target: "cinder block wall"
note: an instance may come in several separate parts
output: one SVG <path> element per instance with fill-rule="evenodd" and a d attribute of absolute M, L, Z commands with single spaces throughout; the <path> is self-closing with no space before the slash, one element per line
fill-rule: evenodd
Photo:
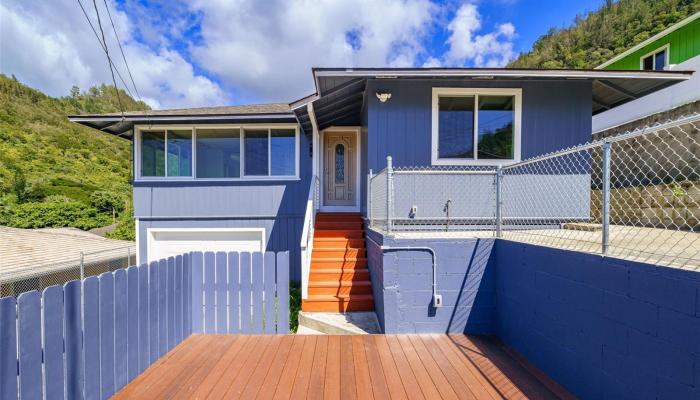
<path fill-rule="evenodd" d="M 578 397 L 594 399 L 645 399 L 649 398 L 700 399 L 700 273 L 656 266 L 590 254 L 547 248 L 498 239 L 493 257 L 496 273 L 497 334 L 505 342 Z"/>

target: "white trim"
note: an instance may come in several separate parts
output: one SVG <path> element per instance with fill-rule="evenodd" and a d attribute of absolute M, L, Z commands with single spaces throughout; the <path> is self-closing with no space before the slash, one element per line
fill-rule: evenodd
<path fill-rule="evenodd" d="M 644 70 L 643 61 L 646 57 L 652 56 L 652 70 L 656 70 L 656 59 L 655 55 L 661 51 L 665 51 L 665 66 L 664 70 L 669 69 L 670 67 L 670 44 L 668 43 L 640 57 L 639 61 L 640 65 L 640 70 Z"/>
<path fill-rule="evenodd" d="M 282 123 L 278 124 L 203 124 L 181 125 L 134 125 L 134 182 L 187 182 L 200 181 L 204 182 L 271 181 L 300 181 L 300 133 L 299 124 Z M 192 175 L 184 177 L 142 177 L 141 172 L 141 130 L 185 130 L 192 129 Z M 240 129 L 239 139 L 240 143 L 239 168 L 240 174 L 238 178 L 196 178 L 196 138 L 198 130 L 213 129 Z M 270 151 L 271 142 L 270 137 L 272 129 L 295 129 L 295 174 L 290 176 L 282 176 L 270 175 L 271 171 L 270 162 L 271 162 Z M 245 152 L 244 143 L 245 129 L 259 129 L 268 131 L 268 176 L 245 176 L 244 156 Z M 167 135 L 166 133 L 165 166 L 167 175 Z"/>
<path fill-rule="evenodd" d="M 644 41 L 634 46 L 594 68 L 597 69 L 602 69 L 637 51 L 646 46 L 677 30 L 695 20 L 700 18 L 700 12 L 698 12 L 673 25 Z"/>
<path fill-rule="evenodd" d="M 247 227 L 245 228 L 147 228 L 146 232 L 147 234 L 147 254 L 152 254 L 151 250 L 154 239 L 154 233 L 173 232 L 178 232 L 195 233 L 199 232 L 203 233 L 222 232 L 222 233 L 229 232 L 244 232 L 259 233 L 260 235 L 261 251 L 264 252 L 266 248 L 265 238 L 266 240 L 266 232 L 265 228 Z"/>
<path fill-rule="evenodd" d="M 521 161 L 521 130 L 522 108 L 522 89 L 518 88 L 456 88 L 432 87 L 431 149 L 431 165 L 506 165 Z M 510 160 L 502 160 L 478 159 L 478 95 L 514 96 L 514 139 L 513 152 L 514 158 Z M 438 103 L 439 97 L 444 95 L 453 96 L 475 96 L 474 139 L 474 158 L 468 159 L 442 159 L 438 157 L 439 128 L 438 124 L 439 118 L 439 110 Z"/>
<path fill-rule="evenodd" d="M 319 169 L 318 171 L 320 186 L 320 194 L 319 199 L 321 211 L 332 212 L 359 212 L 361 207 L 360 199 L 361 197 L 361 186 L 360 182 L 361 168 L 361 159 L 360 155 L 361 149 L 361 140 L 360 127 L 356 126 L 335 126 L 324 129 L 320 133 Z M 333 133 L 334 132 L 353 132 L 356 136 L 356 144 L 357 148 L 356 153 L 356 193 L 354 206 L 332 206 L 324 204 L 325 192 L 324 184 L 325 184 L 324 162 L 325 150 L 325 132 Z"/>

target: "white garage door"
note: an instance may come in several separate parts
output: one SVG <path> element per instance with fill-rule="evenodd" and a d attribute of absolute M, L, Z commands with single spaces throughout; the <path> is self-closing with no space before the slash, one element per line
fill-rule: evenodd
<path fill-rule="evenodd" d="M 243 251 L 248 252 L 261 251 L 265 249 L 264 239 L 266 234 L 263 228 L 222 228 L 218 229 L 148 229 L 148 262 L 182 254 L 191 251 L 211 252 L 224 251 Z"/>

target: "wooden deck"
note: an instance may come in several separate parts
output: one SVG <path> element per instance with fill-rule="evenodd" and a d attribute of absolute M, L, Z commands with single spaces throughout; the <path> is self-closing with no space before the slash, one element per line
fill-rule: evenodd
<path fill-rule="evenodd" d="M 259 398 L 361 399 L 521 399 L 525 398 L 546 399 L 564 398 L 570 396 L 539 373 L 519 362 L 497 342 L 487 338 L 460 335 L 452 336 L 440 335 L 283 336 L 192 335 L 119 392 L 115 399 L 184 399 Z"/>

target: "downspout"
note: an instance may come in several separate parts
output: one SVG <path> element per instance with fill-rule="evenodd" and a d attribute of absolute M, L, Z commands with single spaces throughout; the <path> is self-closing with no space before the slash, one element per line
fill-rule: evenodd
<path fill-rule="evenodd" d="M 421 251 L 430 252 L 432 259 L 432 307 L 439 308 L 443 306 L 443 296 L 437 293 L 437 273 L 436 256 L 435 252 L 431 247 L 423 246 L 391 246 L 381 245 L 369 236 L 366 237 L 381 249 L 382 252 L 395 251 Z"/>

